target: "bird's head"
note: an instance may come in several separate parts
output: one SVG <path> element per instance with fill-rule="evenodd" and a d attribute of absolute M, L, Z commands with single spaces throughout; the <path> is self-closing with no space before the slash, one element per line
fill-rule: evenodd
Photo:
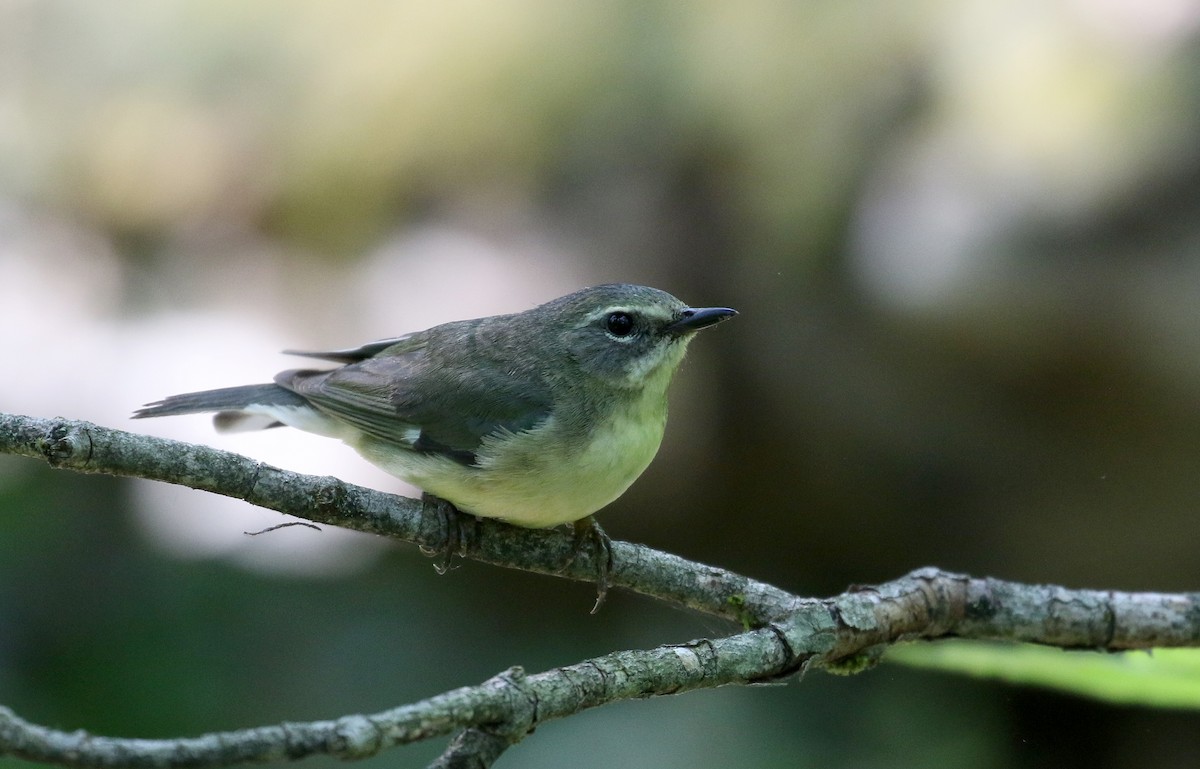
<path fill-rule="evenodd" d="M 731 308 L 691 308 L 675 297 L 661 290 L 639 285 L 612 284 L 586 288 L 537 308 L 543 324 L 556 332 L 567 353 L 583 372 L 614 387 L 631 389 L 647 387 L 656 382 L 665 387 L 684 355 L 687 345 L 695 332 L 737 315 Z"/>

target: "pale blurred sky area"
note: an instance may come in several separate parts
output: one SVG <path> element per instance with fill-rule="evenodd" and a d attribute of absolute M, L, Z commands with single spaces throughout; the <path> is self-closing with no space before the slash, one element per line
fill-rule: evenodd
<path fill-rule="evenodd" d="M 456 319 L 525 309 L 585 285 L 616 281 L 654 284 L 697 306 L 732 305 L 742 315 L 696 342 L 675 384 L 667 442 L 651 470 L 602 518 L 611 532 L 811 593 L 888 578 L 926 564 L 1033 581 L 1125 589 L 1195 589 L 1196 516 L 1200 495 L 1200 0 L 999 0 L 660 2 L 201 0 L 4 0 L 0 15 L 0 411 L 77 419 L 234 450 L 280 466 L 412 494 L 336 442 L 284 430 L 217 436 L 205 416 L 129 422 L 133 408 L 172 393 L 262 381 L 297 364 L 280 350 L 346 347 Z M 149 482 L 128 485 L 116 511 L 154 553 L 194 566 L 245 565 L 244 579 L 366 580 L 405 556 L 373 537 L 298 528 L 247 538 L 279 517 L 200 492 Z M 995 739 L 997 724 L 980 715 L 979 739 L 907 752 L 885 735 L 879 752 L 795 745 L 758 765 L 873 765 L 874 759 L 984 766 L 1064 765 Z M 1159 767 L 1178 759 L 1164 726 L 1142 742 L 1110 736 L 1105 756 L 1160 755 Z M 0 495 L 40 478 L 31 463 L 0 458 Z M 690 757 L 663 755 L 657 766 L 725 766 L 699 745 Z M 936 735 L 935 706 L 921 721 Z"/>

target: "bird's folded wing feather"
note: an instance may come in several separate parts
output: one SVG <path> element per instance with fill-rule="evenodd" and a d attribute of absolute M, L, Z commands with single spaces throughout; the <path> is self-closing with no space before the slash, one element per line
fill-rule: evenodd
<path fill-rule="evenodd" d="M 301 395 L 319 409 L 386 443 L 419 452 L 442 455 L 464 464 L 473 464 L 484 436 L 530 429 L 549 417 L 551 402 L 548 390 L 543 384 L 512 376 L 502 368 L 483 366 L 452 366 L 440 360 L 419 344 L 409 349 L 388 349 L 386 354 L 364 359 L 331 371 L 293 370 L 277 375 L 276 383 Z"/>
<path fill-rule="evenodd" d="M 354 363 L 374 357 L 389 348 L 395 348 L 390 352 L 401 352 L 408 347 L 419 347 L 422 343 L 415 333 L 403 336 L 375 341 L 357 347 L 326 351 L 312 351 L 284 350 L 284 354 L 327 360 L 345 364 Z"/>

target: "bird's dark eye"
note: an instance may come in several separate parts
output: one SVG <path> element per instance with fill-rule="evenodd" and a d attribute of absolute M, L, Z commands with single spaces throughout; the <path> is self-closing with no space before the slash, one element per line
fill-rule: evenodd
<path fill-rule="evenodd" d="M 615 337 L 625 337 L 630 335 L 634 330 L 635 325 L 633 317 L 629 314 L 625 312 L 613 312 L 606 317 L 605 324 L 606 330 Z"/>

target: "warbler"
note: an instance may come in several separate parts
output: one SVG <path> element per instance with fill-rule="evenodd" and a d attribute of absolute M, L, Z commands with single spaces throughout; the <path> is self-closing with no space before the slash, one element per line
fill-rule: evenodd
<path fill-rule="evenodd" d="M 657 452 L 666 426 L 668 386 L 694 333 L 738 314 L 728 307 L 691 308 L 668 293 L 644 285 L 614 284 L 586 288 L 523 312 L 453 322 L 354 348 L 321 352 L 284 352 L 343 364 L 333 369 L 293 369 L 276 374 L 273 382 L 174 395 L 137 410 L 134 418 L 213 412 L 216 430 L 228 432 L 286 426 L 345 441 L 371 463 L 467 513 L 536 529 L 583 520 L 618 497 L 643 473 Z"/>

